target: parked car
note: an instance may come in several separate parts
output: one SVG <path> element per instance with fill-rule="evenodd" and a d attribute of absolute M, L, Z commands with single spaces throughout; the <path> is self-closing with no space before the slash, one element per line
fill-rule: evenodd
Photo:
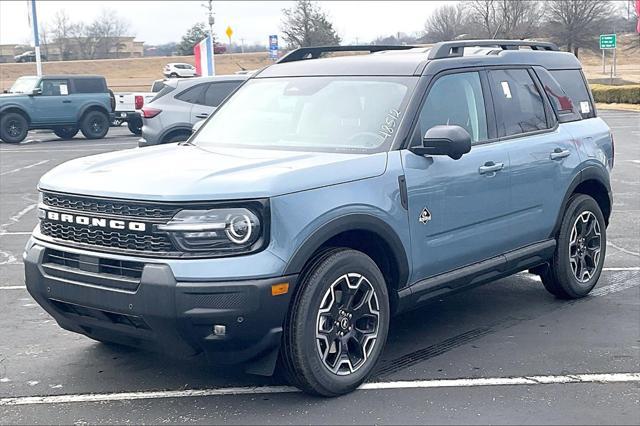
<path fill-rule="evenodd" d="M 163 75 L 168 78 L 176 78 L 193 77 L 197 75 L 195 67 L 193 65 L 185 63 L 169 63 L 165 65 L 163 71 Z"/>
<path fill-rule="evenodd" d="M 610 174 L 615 161 L 612 132 L 598 114 L 577 58 L 546 42 L 485 40 L 436 43 L 431 49 L 400 46 L 343 46 L 299 49 L 257 73 L 226 100 L 186 143 L 84 157 L 54 168 L 41 179 L 40 223 L 26 247 L 24 259 L 27 290 L 65 329 L 97 339 L 184 355 L 202 352 L 214 363 L 244 363 L 250 373 L 273 374 L 278 358 L 285 377 L 306 392 L 330 397 L 354 390 L 367 378 L 381 357 L 392 315 L 415 308 L 425 301 L 527 270 L 540 276 L 545 289 L 560 299 L 584 298 L 596 285 L 605 260 L 607 227 L 612 209 Z M 348 49 L 381 53 L 316 59 L 323 53 Z"/>
<path fill-rule="evenodd" d="M 28 62 L 36 62 L 36 56 L 35 51 L 27 51 L 23 53 L 15 56 L 14 57 L 15 61 L 19 63 Z M 46 55 L 45 55 L 41 53 L 41 59 L 42 61 L 46 61 L 47 59 Z"/>
<path fill-rule="evenodd" d="M 183 141 L 189 138 L 193 124 L 209 116 L 223 100 L 248 78 L 248 76 L 234 76 L 203 77 L 184 80 L 177 79 L 165 81 L 165 86 L 151 101 L 142 108 L 142 138 L 139 142 L 139 147 Z"/>
<path fill-rule="evenodd" d="M 72 139 L 80 130 L 87 139 L 101 139 L 107 134 L 112 116 L 112 100 L 104 77 L 87 75 L 50 75 L 41 77 L 31 76 L 19 77 L 7 93 L 0 96 L 0 140 L 9 143 L 18 143 L 26 138 L 29 129 L 51 129 L 61 139 Z"/>

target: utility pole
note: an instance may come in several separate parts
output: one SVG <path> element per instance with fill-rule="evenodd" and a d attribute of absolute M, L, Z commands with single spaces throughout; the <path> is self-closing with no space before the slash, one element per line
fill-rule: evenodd
<path fill-rule="evenodd" d="M 34 42 L 36 59 L 36 63 L 37 75 L 38 77 L 42 76 L 42 67 L 40 49 L 40 45 L 38 28 L 36 8 L 36 4 L 35 0 L 31 0 L 31 4 L 32 8 L 31 9 L 32 19 L 33 23 L 32 23 L 34 35 Z"/>
<path fill-rule="evenodd" d="M 244 38 L 240 38 L 241 44 L 241 53 L 244 54 L 244 40 L 245 40 Z"/>
<path fill-rule="evenodd" d="M 210 43 L 207 43 L 207 48 L 211 50 L 208 53 L 212 63 L 212 72 L 214 76 L 215 74 L 214 45 L 213 28 L 215 21 L 213 14 L 213 0 L 208 0 L 208 6 L 205 6 L 208 10 L 209 38 Z"/>

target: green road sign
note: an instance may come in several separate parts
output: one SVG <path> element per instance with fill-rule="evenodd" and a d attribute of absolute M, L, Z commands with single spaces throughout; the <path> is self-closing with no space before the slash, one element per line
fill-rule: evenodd
<path fill-rule="evenodd" d="M 600 35 L 600 49 L 615 49 L 617 45 L 617 39 L 616 34 L 602 34 L 604 35 Z"/>

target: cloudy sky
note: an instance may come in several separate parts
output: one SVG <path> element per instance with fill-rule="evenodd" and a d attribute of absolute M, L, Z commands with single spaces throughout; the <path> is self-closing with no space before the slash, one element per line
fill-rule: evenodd
<path fill-rule="evenodd" d="M 132 35 L 149 44 L 159 44 L 179 40 L 183 33 L 196 22 L 206 21 L 206 10 L 202 5 L 205 1 L 54 1 L 36 0 L 38 19 L 41 24 L 50 22 L 57 10 L 65 9 L 73 21 L 90 22 L 103 9 L 114 9 L 130 23 Z M 422 30 L 427 16 L 439 5 L 453 2 L 439 1 L 412 2 L 408 1 L 320 1 L 321 6 L 329 15 L 344 43 L 369 41 L 381 35 L 390 35 L 399 32 L 411 33 Z M 254 43 L 267 44 L 268 34 L 281 33 L 281 9 L 291 7 L 292 1 L 213 1 L 216 23 L 215 30 L 218 37 L 223 36 L 228 25 L 234 30 L 234 40 L 239 42 L 242 37 L 247 44 Z M 1 1 L 0 2 L 0 44 L 33 43 L 28 17 L 29 4 L 27 0 Z"/>

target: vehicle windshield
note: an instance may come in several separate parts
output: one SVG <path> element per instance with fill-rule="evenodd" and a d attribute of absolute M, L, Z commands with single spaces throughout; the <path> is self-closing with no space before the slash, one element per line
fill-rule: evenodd
<path fill-rule="evenodd" d="M 8 91 L 8 93 L 31 93 L 36 86 L 39 79 L 40 78 L 33 76 L 30 77 L 21 77 L 17 79 Z"/>
<path fill-rule="evenodd" d="M 404 113 L 404 108 L 416 81 L 413 77 L 359 77 L 299 77 L 269 78 L 250 80 L 246 83 L 221 106 L 195 136 L 192 142 L 202 147 L 230 146 L 288 150 L 344 152 L 380 152 L 390 147 Z"/>

